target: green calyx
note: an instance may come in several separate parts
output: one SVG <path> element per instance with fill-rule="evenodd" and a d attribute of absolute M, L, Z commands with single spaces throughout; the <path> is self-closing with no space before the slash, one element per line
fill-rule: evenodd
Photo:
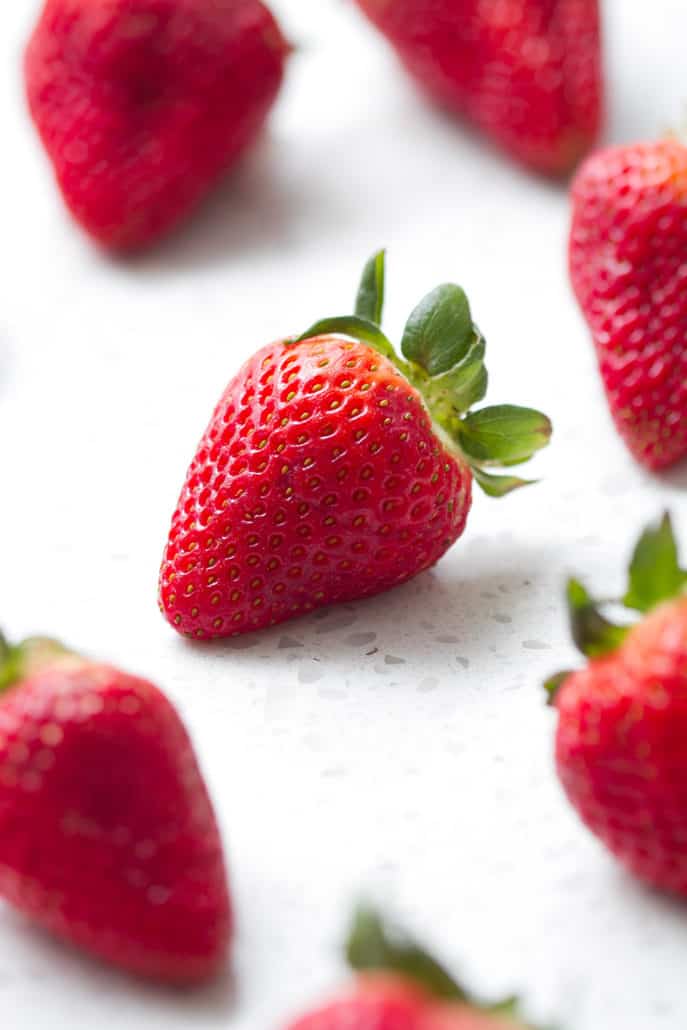
<path fill-rule="evenodd" d="M 72 654 L 60 642 L 44 637 L 30 637 L 15 645 L 9 644 L 4 635 L 0 632 L 0 694 L 36 672 L 42 667 Z"/>
<path fill-rule="evenodd" d="M 338 334 L 364 342 L 388 359 L 421 394 L 443 442 L 471 465 L 476 480 L 488 496 L 499 497 L 531 482 L 510 474 L 498 474 L 493 471 L 524 463 L 549 442 L 552 430 L 550 419 L 536 410 L 508 405 L 501 405 L 470 411 L 486 394 L 488 378 L 484 362 L 486 342 L 473 321 L 466 293 L 456 284 L 444 284 L 431 291 L 413 310 L 406 324 L 401 341 L 401 357 L 381 328 L 385 286 L 385 251 L 380 251 L 367 261 L 358 291 L 354 315 L 329 318 L 317 322 L 292 343 L 327 334 Z"/>
<path fill-rule="evenodd" d="M 398 933 L 392 933 L 384 924 L 376 912 L 362 906 L 355 913 L 346 946 L 346 954 L 349 965 L 356 971 L 383 971 L 395 973 L 413 982 L 432 996 L 439 999 L 466 1002 L 468 998 L 466 993 L 436 960 L 412 941 Z"/>
<path fill-rule="evenodd" d="M 536 1030 L 531 1026 L 521 1021 L 518 1016 L 518 1001 L 512 997 L 494 1004 L 484 1004 L 474 999 L 437 960 L 405 935 L 386 926 L 377 913 L 369 908 L 362 907 L 356 910 L 347 941 L 346 954 L 349 965 L 358 972 L 383 972 L 392 973 L 408 980 L 439 1002 L 466 1004 L 475 1009 L 511 1021 L 518 1030 Z"/>
<path fill-rule="evenodd" d="M 627 587 L 621 599 L 594 600 L 580 581 L 571 577 L 566 590 L 567 605 L 572 638 L 579 651 L 590 659 L 599 658 L 613 653 L 620 647 L 637 621 L 637 614 L 644 615 L 660 604 L 674 599 L 683 593 L 687 584 L 687 572 L 680 567 L 677 546 L 670 516 L 666 511 L 658 524 L 647 527 L 638 540 L 630 562 Z M 570 672 L 553 675 L 545 684 L 550 703 L 554 702 L 558 691 Z M 628 620 L 614 621 L 606 614 L 610 606 L 628 614 Z"/>

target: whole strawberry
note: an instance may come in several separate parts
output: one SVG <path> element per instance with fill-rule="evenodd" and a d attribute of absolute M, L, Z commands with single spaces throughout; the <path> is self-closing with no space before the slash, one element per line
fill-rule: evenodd
<path fill-rule="evenodd" d="M 353 969 L 359 971 L 359 976 L 350 987 L 288 1026 L 288 1030 L 532 1030 L 517 1017 L 517 1000 L 509 999 L 498 1004 L 482 1005 L 467 994 L 441 965 L 413 942 L 397 934 L 391 935 L 374 912 L 364 910 L 357 913 L 348 944 L 348 959 Z"/>
<path fill-rule="evenodd" d="M 53 641 L 33 637 L 13 647 L 0 640 L 0 895 L 37 923 L 64 940 L 135 974 L 175 983 L 195 983 L 217 972 L 226 956 L 232 922 L 221 842 L 210 801 L 185 728 L 168 700 L 151 683 L 67 652 Z"/>
<path fill-rule="evenodd" d="M 204 638 L 234 635 L 277 623 L 316 607 L 375 594 L 409 579 L 438 560 L 463 532 L 470 505 L 473 474 L 486 492 L 497 497 L 525 483 L 513 475 L 493 475 L 492 464 L 518 465 L 549 441 L 550 423 L 540 412 L 503 405 L 465 414 L 485 394 L 484 341 L 473 323 L 465 293 L 455 285 L 439 286 L 416 307 L 406 326 L 401 347 L 405 360 L 400 359 L 379 327 L 384 289 L 384 256 L 381 252 L 366 265 L 355 314 L 319 322 L 297 339 L 289 338 L 263 348 L 243 366 L 222 395 L 191 465 L 174 514 L 160 573 L 159 602 L 166 619 L 183 634 Z"/>
<path fill-rule="evenodd" d="M 482 0 L 356 0 L 359 6 L 388 38 L 413 78 L 439 105 L 464 116 L 516 159 L 540 173 L 556 175 L 567 172 L 592 145 L 600 129 L 602 105 L 602 82 L 598 0 L 503 0 L 487 3 Z"/>
<path fill-rule="evenodd" d="M 687 455 L 687 307 L 685 251 L 687 247 L 687 194 L 687 148 L 675 140 L 618 147 L 595 153 L 582 167 L 573 185 L 573 215 L 569 249 L 570 274 L 577 299 L 591 330 L 611 413 L 621 436 L 636 459 L 654 471 L 670 465 Z"/>
<path fill-rule="evenodd" d="M 679 566 L 670 520 L 667 515 L 657 528 L 647 530 L 638 542 L 630 569 L 629 585 L 623 601 L 626 607 L 645 616 L 632 626 L 613 624 L 576 579 L 569 582 L 568 595 L 574 639 L 589 661 L 585 669 L 556 676 L 547 684 L 559 715 L 556 748 L 557 771 L 567 795 L 585 823 L 632 873 L 654 886 L 687 895 L 687 633 L 687 575 Z"/>
<path fill-rule="evenodd" d="M 47 0 L 26 51 L 25 82 L 31 113 L 49 156 L 65 200 L 74 217 L 103 247 L 120 250 L 140 248 L 156 240 L 183 219 L 258 135 L 281 84 L 286 47 L 275 20 L 261 0 Z"/>

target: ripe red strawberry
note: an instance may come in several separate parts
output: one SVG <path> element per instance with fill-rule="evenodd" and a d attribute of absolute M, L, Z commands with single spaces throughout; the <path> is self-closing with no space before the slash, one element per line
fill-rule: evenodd
<path fill-rule="evenodd" d="M 25 77 L 30 110 L 52 163 L 65 200 L 75 218 L 104 247 L 116 249 L 140 248 L 166 233 L 190 211 L 257 136 L 280 87 L 287 48 L 275 20 L 261 0 L 69 0 L 47 0 L 26 52 Z"/>
<path fill-rule="evenodd" d="M 613 420 L 629 449 L 638 461 L 656 471 L 687 455 L 687 292 L 687 264 L 684 259 L 687 242 L 685 190 L 687 183 L 687 148 L 677 141 L 610 148 L 590 157 L 581 169 L 573 185 L 573 215 L 569 253 L 571 279 L 583 313 L 590 326 Z"/>
<path fill-rule="evenodd" d="M 357 915 L 348 945 L 348 959 L 353 968 L 362 972 L 349 988 L 289 1025 L 288 1030 L 531 1030 L 518 1018 L 516 999 L 485 1006 L 469 996 L 439 963 L 413 942 L 397 935 L 392 937 L 374 913 L 363 911 Z"/>
<path fill-rule="evenodd" d="M 590 660 L 586 668 L 554 677 L 548 686 L 559 714 L 556 748 L 558 774 L 568 796 L 584 822 L 632 873 L 654 886 L 687 895 L 687 619 L 686 573 L 680 569 L 670 521 L 666 515 L 658 528 L 647 530 L 641 537 L 631 564 L 629 586 L 623 601 L 627 607 L 646 616 L 631 627 L 612 624 L 575 579 L 569 583 L 568 595 L 575 641 Z"/>
<path fill-rule="evenodd" d="M 168 621 L 183 634 L 203 638 L 233 635 L 271 625 L 322 605 L 368 596 L 398 584 L 434 564 L 462 533 L 470 507 L 472 474 L 489 494 L 498 496 L 525 483 L 512 475 L 496 476 L 486 470 L 493 464 L 513 465 L 525 461 L 549 440 L 550 422 L 535 410 L 501 406 L 464 414 L 485 393 L 484 340 L 473 324 L 465 294 L 458 286 L 442 285 L 425 298 L 410 316 L 402 341 L 403 362 L 379 328 L 383 294 L 384 255 L 380 252 L 366 266 L 355 315 L 321 321 L 304 334 L 265 347 L 246 363 L 222 395 L 188 472 L 173 520 L 160 572 L 160 606 Z"/>
<path fill-rule="evenodd" d="M 0 895 L 40 925 L 61 938 L 135 974 L 176 983 L 198 982 L 218 971 L 225 959 L 232 925 L 221 842 L 210 801 L 186 731 L 171 704 L 151 683 L 64 651 L 56 642 L 37 638 L 11 648 L 0 639 Z"/>
<path fill-rule="evenodd" d="M 445 108 L 463 115 L 519 161 L 541 173 L 557 175 L 568 171 L 592 145 L 601 127 L 602 85 L 598 0 L 501 0 L 485 4 L 482 0 L 356 0 L 359 6 L 388 38 L 411 75 L 427 93 Z"/>

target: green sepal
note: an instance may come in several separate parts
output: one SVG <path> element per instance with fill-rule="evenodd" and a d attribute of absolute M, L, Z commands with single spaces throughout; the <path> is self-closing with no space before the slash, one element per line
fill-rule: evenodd
<path fill-rule="evenodd" d="M 516 1030 L 538 1030 L 532 1025 L 523 1023 L 519 1016 L 519 1000 L 513 996 L 496 1003 L 486 1004 L 479 1002 L 462 987 L 456 981 L 441 964 L 415 942 L 395 929 L 391 931 L 383 922 L 375 911 L 362 907 L 355 913 L 346 947 L 347 958 L 350 966 L 358 972 L 391 972 L 407 979 L 441 1002 L 465 1004 L 478 1011 L 512 1021 Z"/>
<path fill-rule="evenodd" d="M 295 344 L 318 336 L 332 334 L 343 335 L 355 340 L 363 341 L 398 366 L 399 361 L 392 344 L 378 326 L 367 320 L 354 315 L 328 318 L 318 321 L 304 333 L 288 343 Z"/>
<path fill-rule="evenodd" d="M 677 546 L 669 513 L 665 512 L 658 526 L 650 526 L 642 534 L 637 544 L 630 564 L 628 588 L 622 602 L 629 608 L 645 613 L 660 603 L 673 598 L 681 592 L 687 582 L 687 573 L 679 566 Z"/>
<path fill-rule="evenodd" d="M 618 649 L 629 632 L 630 627 L 618 625 L 610 621 L 601 613 L 599 604 L 595 603 L 583 585 L 577 580 L 573 578 L 568 581 L 566 594 L 572 635 L 574 641 L 579 650 L 588 657 L 595 658 L 609 654 Z"/>
<path fill-rule="evenodd" d="M 356 298 L 355 315 L 381 327 L 385 290 L 385 250 L 380 250 L 368 260 L 365 266 Z"/>
<path fill-rule="evenodd" d="M 500 497 L 536 481 L 509 475 L 494 475 L 490 466 L 506 468 L 524 463 L 549 442 L 552 430 L 550 420 L 537 410 L 507 405 L 489 407 L 469 415 L 470 407 L 484 398 L 489 380 L 484 362 L 485 341 L 472 319 L 469 303 L 462 288 L 453 284 L 445 284 L 436 288 L 417 305 L 406 324 L 401 345 L 402 358 L 379 327 L 384 299 L 385 251 L 379 251 L 366 264 L 358 292 L 355 315 L 330 318 L 318 321 L 303 334 L 286 342 L 286 347 L 318 336 L 341 335 L 367 344 L 390 361 L 421 394 L 433 421 L 435 430 L 448 450 L 471 466 L 477 483 L 489 497 Z"/>
<path fill-rule="evenodd" d="M 455 440 L 460 430 L 461 415 L 486 395 L 488 376 L 484 363 L 485 341 L 480 335 L 473 343 L 464 360 L 458 365 L 444 373 L 431 378 L 421 367 L 414 365 L 410 366 L 413 385 L 420 390 L 434 420 Z"/>
<path fill-rule="evenodd" d="M 512 1021 L 517 1030 L 554 1030 L 553 1027 L 544 1028 L 542 1027 L 536 1028 L 531 1024 L 522 1022 L 520 1015 L 520 1000 L 515 996 L 508 998 L 501 1002 L 486 1007 L 484 1011 L 491 1015 L 502 1017 L 509 1021 Z"/>
<path fill-rule="evenodd" d="M 445 969 L 430 955 L 411 940 L 398 933 L 391 933 L 376 913 L 369 908 L 359 908 L 355 914 L 346 947 L 346 954 L 350 966 L 357 971 L 389 971 L 405 977 L 421 987 L 434 997 L 454 1001 L 467 1001 L 467 995 Z"/>
<path fill-rule="evenodd" d="M 564 682 L 569 678 L 574 670 L 564 670 L 549 677 L 543 685 L 547 695 L 547 704 L 554 706 L 557 695 Z"/>
<path fill-rule="evenodd" d="M 464 360 L 453 370 L 445 374 L 452 377 L 452 401 L 454 409 L 462 413 L 469 410 L 473 405 L 484 399 L 488 386 L 488 374 L 484 361 L 486 346 L 486 342 L 475 326 L 476 336 Z M 439 383 L 442 377 L 434 381 Z"/>
<path fill-rule="evenodd" d="M 478 466 L 472 466 L 472 473 L 475 480 L 487 496 L 494 498 L 499 498 L 525 486 L 532 485 L 538 481 L 524 479 L 516 476 L 504 475 L 497 475 L 487 472 Z"/>
<path fill-rule="evenodd" d="M 0 694 L 28 676 L 38 671 L 41 667 L 73 653 L 66 648 L 59 642 L 51 638 L 41 637 L 31 637 L 27 638 L 16 645 L 9 644 L 4 636 L 0 632 Z"/>
<path fill-rule="evenodd" d="M 436 288 L 423 298 L 410 315 L 405 327 L 401 344 L 401 351 L 404 357 L 422 368 L 431 376 L 441 375 L 451 369 L 465 358 L 476 337 L 467 296 L 462 288 L 454 284 L 445 284 Z"/>
<path fill-rule="evenodd" d="M 551 423 L 547 416 L 537 410 L 510 405 L 500 405 L 485 408 L 467 415 L 461 421 L 458 437 L 461 448 L 469 458 L 482 464 L 516 465 L 527 461 L 539 450 L 548 444 L 552 431 Z"/>
<path fill-rule="evenodd" d="M 19 647 L 9 645 L 4 635 L 0 631 L 0 693 L 7 689 L 16 682 L 21 675 L 21 656 Z"/>

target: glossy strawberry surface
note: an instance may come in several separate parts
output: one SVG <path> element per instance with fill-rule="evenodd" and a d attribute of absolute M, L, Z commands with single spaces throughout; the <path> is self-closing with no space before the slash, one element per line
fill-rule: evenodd
<path fill-rule="evenodd" d="M 634 874 L 652 885 L 687 895 L 687 635 L 687 598 L 663 604 L 631 630 L 620 650 L 590 662 L 585 669 L 568 675 L 555 698 L 559 716 L 556 744 L 557 769 L 566 793 L 585 823 Z"/>
<path fill-rule="evenodd" d="M 636 459 L 652 470 L 668 466 L 687 455 L 687 246 L 687 149 L 677 140 L 608 149 L 593 156 L 582 167 L 573 186 L 573 214 L 569 255 L 571 278 L 578 301 L 591 330 L 611 413 L 621 436 Z"/>
<path fill-rule="evenodd" d="M 472 122 L 517 159 L 541 173 L 556 174 L 569 170 L 594 142 L 600 127 L 602 108 L 602 78 L 598 0 L 468 0 L 357 0 L 358 4 L 389 39 L 414 79 L 441 105 L 468 117 Z"/>
<path fill-rule="evenodd" d="M 211 804 L 185 728 L 171 705 L 152 684 L 108 666 L 75 659 L 66 663 L 50 664 L 0 694 L 0 894 L 38 924 L 68 942 L 133 973 L 175 983 L 193 983 L 214 974 L 225 961 L 232 924 L 221 843 Z"/>
<path fill-rule="evenodd" d="M 128 249 L 145 246 L 167 232 L 196 205 L 216 180 L 257 137 L 280 86 L 286 48 L 275 19 L 260 0 L 235 0 L 228 4 L 208 0 L 47 0 L 25 54 L 25 84 L 31 113 L 50 158 L 63 196 L 73 215 L 94 238 L 107 248 Z"/>
<path fill-rule="evenodd" d="M 360 342 L 324 335 L 291 345 L 279 342 L 262 349 L 248 361 L 224 392 L 190 467 L 173 519 L 160 574 L 160 605 L 167 619 L 181 633 L 201 638 L 233 635 L 277 623 L 320 605 L 367 596 L 399 584 L 434 564 L 463 531 L 471 502 L 471 472 L 467 464 L 439 441 L 420 395 L 385 357 Z"/>

